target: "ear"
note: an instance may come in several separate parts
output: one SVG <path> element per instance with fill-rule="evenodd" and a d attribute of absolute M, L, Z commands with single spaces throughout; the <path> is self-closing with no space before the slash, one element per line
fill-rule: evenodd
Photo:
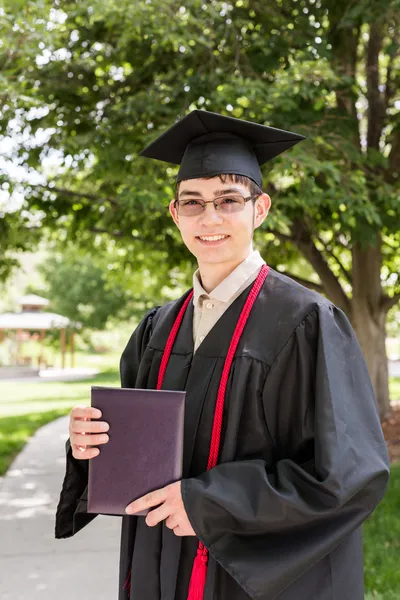
<path fill-rule="evenodd" d="M 175 200 L 171 200 L 170 204 L 169 205 L 169 211 L 176 225 L 179 227 L 179 218 L 177 210 L 175 206 Z"/>
<path fill-rule="evenodd" d="M 271 200 L 268 194 L 264 193 L 258 197 L 255 203 L 254 208 L 254 228 L 258 228 L 263 222 L 266 218 L 268 214 L 271 204 Z"/>

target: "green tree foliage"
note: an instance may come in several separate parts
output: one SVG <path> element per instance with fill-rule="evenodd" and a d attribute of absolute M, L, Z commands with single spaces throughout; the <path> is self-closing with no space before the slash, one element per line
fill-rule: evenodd
<path fill-rule="evenodd" d="M 53 311 L 67 317 L 85 329 L 103 329 L 107 326 L 134 317 L 138 318 L 155 303 L 160 304 L 165 303 L 169 297 L 177 295 L 175 290 L 170 290 L 165 286 L 160 287 L 158 277 L 154 278 L 144 264 L 141 271 L 131 272 L 128 278 L 129 264 L 121 273 L 120 269 L 122 259 L 121 252 L 116 251 L 110 244 L 97 255 L 85 253 L 69 245 L 61 251 L 53 251 L 38 268 L 44 279 L 44 289 L 31 291 L 38 292 L 51 300 L 51 307 Z M 175 283 L 180 286 L 179 277 Z"/>
<path fill-rule="evenodd" d="M 28 214 L 21 211 L 7 211 L 5 206 L 3 207 L 0 202 L 0 281 L 6 281 L 15 267 L 19 266 L 19 262 L 18 257 L 21 252 L 27 251 L 35 247 L 40 238 L 40 234 L 36 227 L 32 226 L 31 221 Z"/>
<path fill-rule="evenodd" d="M 139 150 L 193 108 L 206 109 L 303 133 L 308 139 L 263 168 L 265 189 L 272 197 L 273 211 L 255 238 L 268 262 L 330 297 L 351 319 L 365 354 L 382 415 L 389 411 L 385 344 L 386 313 L 400 300 L 399 245 L 400 108 L 399 103 L 400 60 L 399 53 L 400 9 L 398 0 L 283 0 L 187 1 L 163 0 L 107 0 L 23 3 L 5 1 L 2 67 L 3 82 L 1 120 L 3 139 L 14 138 L 13 158 L 35 172 L 56 159 L 59 165 L 40 184 L 25 186 L 25 209 L 39 217 L 42 228 L 65 236 L 65 240 L 97 252 L 106 236 L 123 249 L 134 272 L 151 263 L 155 275 L 160 268 L 160 284 L 167 282 L 173 267 L 188 275 L 194 261 L 182 244 L 165 207 L 174 194 L 176 167 L 138 157 Z M 22 185 L 10 177 L 11 191 Z M 11 82 L 6 91 L 4 80 Z"/>
<path fill-rule="evenodd" d="M 117 320 L 119 314 L 126 306 L 128 300 L 125 288 L 107 285 L 107 271 L 104 267 L 94 263 L 93 259 L 89 255 L 78 256 L 76 252 L 51 256 L 39 269 L 43 274 L 47 287 L 46 294 L 51 300 L 54 311 L 82 324 L 85 328 L 103 329 L 110 317 Z"/>

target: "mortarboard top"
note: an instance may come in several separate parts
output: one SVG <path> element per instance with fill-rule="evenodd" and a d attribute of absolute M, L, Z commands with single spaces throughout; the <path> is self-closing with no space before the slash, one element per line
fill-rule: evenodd
<path fill-rule="evenodd" d="M 138 155 L 180 165 L 176 183 L 183 180 L 229 173 L 248 177 L 262 188 L 262 178 L 260 166 L 304 139 L 302 135 L 271 127 L 203 110 L 194 110 L 177 122 L 154 141 L 141 151 Z"/>

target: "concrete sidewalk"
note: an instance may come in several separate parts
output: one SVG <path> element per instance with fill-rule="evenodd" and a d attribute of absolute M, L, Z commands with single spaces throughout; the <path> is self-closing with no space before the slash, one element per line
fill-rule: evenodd
<path fill-rule="evenodd" d="M 58 540 L 54 539 L 54 518 L 65 469 L 64 445 L 68 435 L 68 417 L 62 417 L 40 429 L 16 459 L 0 483 L 0 600 L 115 600 L 118 595 L 118 565 L 120 528 L 121 518 L 99 516 L 73 538 Z"/>

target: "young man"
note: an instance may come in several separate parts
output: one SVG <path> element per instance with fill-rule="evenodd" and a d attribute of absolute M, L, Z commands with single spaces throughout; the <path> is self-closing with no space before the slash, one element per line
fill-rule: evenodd
<path fill-rule="evenodd" d="M 180 164 L 176 197 L 168 207 L 187 247 L 196 256 L 199 267 L 193 278 L 193 293 L 148 312 L 133 334 L 121 358 L 121 386 L 155 389 L 163 358 L 167 361 L 162 389 L 186 390 L 183 479 L 131 503 L 122 521 L 119 599 L 150 600 L 321 600 L 363 600 L 362 524 L 384 495 L 388 479 L 388 458 L 369 377 L 357 340 L 346 316 L 327 299 L 269 268 L 252 245 L 253 231 L 267 219 L 271 198 L 263 192 L 260 165 L 301 140 L 301 136 L 204 111 L 193 111 L 142 152 L 144 156 Z M 96 516 L 86 513 L 88 461 L 98 454 L 100 445 L 108 441 L 107 426 L 94 408 L 74 408 L 71 413 L 66 475 L 56 518 L 56 537 L 71 537 Z M 172 330 L 175 334 L 169 359 L 165 353 Z M 147 508 L 147 517 L 133 515 Z"/>

